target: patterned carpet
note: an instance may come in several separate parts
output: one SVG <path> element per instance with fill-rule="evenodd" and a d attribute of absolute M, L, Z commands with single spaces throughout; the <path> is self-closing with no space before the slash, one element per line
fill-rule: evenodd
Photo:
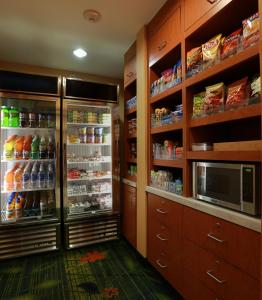
<path fill-rule="evenodd" d="M 52 253 L 39 255 L 0 262 L 0 299 L 9 300 L 53 300 L 72 300 L 80 300 L 84 299 L 97 300 L 101 299 L 128 300 L 180 300 L 182 299 L 160 276 L 146 261 L 133 250 L 125 240 L 118 240 L 69 251 L 63 251 Z"/>

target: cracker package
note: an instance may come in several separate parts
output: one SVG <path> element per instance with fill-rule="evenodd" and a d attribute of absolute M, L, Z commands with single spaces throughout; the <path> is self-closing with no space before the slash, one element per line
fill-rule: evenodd
<path fill-rule="evenodd" d="M 222 34 L 218 34 L 218 35 L 214 37 L 204 44 L 202 46 L 203 57 L 203 61 L 205 65 L 211 65 L 216 62 L 219 57 L 220 53 L 221 44 L 222 38 Z"/>
<path fill-rule="evenodd" d="M 202 49 L 201 47 L 197 47 L 192 49 L 188 52 L 187 53 L 187 70 L 188 72 L 197 73 L 199 70 L 200 65 L 201 67 L 202 59 Z"/>
<path fill-rule="evenodd" d="M 223 109 L 224 99 L 224 93 L 225 87 L 223 82 L 210 86 L 206 87 L 206 93 L 204 101 L 204 109 L 205 113 L 209 114 L 216 113 L 222 110 Z"/>
<path fill-rule="evenodd" d="M 233 83 L 228 86 L 226 104 L 226 108 L 233 108 L 237 107 L 241 105 L 247 104 L 247 100 L 248 96 L 247 91 L 247 87 L 248 77 L 246 77 Z"/>
<path fill-rule="evenodd" d="M 250 46 L 257 42 L 259 38 L 259 17 L 258 13 L 255 13 L 255 14 L 246 19 L 242 21 L 243 29 L 243 48 L 249 47 Z"/>
<path fill-rule="evenodd" d="M 192 117 L 194 118 L 203 116 L 204 112 L 204 108 L 205 92 L 202 92 L 194 96 L 193 99 L 193 112 Z"/>
<path fill-rule="evenodd" d="M 224 59 L 232 55 L 236 54 L 240 47 L 241 41 L 241 37 L 242 29 L 238 29 L 232 33 L 227 37 L 223 40 L 222 44 L 221 53 L 221 58 Z"/>

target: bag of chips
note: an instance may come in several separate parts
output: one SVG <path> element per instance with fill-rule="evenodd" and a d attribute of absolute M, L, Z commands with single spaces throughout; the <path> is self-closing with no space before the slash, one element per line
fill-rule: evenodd
<path fill-rule="evenodd" d="M 193 109 L 192 118 L 195 118 L 200 117 L 204 115 L 204 108 L 205 92 L 202 92 L 194 96 L 193 99 Z"/>
<path fill-rule="evenodd" d="M 248 77 L 246 77 L 233 83 L 228 86 L 226 104 L 226 109 L 236 108 L 237 107 L 241 105 L 247 104 L 247 87 Z"/>
<path fill-rule="evenodd" d="M 224 89 L 225 91 L 224 83 L 222 82 L 211 86 L 206 87 L 206 93 L 204 101 L 204 109 L 205 113 L 209 114 L 216 113 L 222 110 L 223 110 L 224 98 Z"/>
<path fill-rule="evenodd" d="M 200 67 L 202 63 L 202 49 L 201 47 L 197 47 L 192 49 L 188 52 L 187 53 L 187 72 L 189 72 L 191 76 L 194 74 L 198 73 L 200 71 Z"/>
<path fill-rule="evenodd" d="M 251 97 L 255 97 L 260 95 L 261 89 L 261 81 L 260 76 L 256 76 L 251 82 Z"/>
<path fill-rule="evenodd" d="M 222 44 L 221 55 L 221 59 L 224 59 L 232 55 L 236 54 L 240 46 L 241 41 L 241 37 L 242 29 L 238 29 L 232 33 L 227 37 L 223 40 Z"/>
<path fill-rule="evenodd" d="M 243 30 L 243 48 L 249 47 L 250 46 L 257 42 L 259 38 L 259 17 L 258 13 L 255 13 L 255 14 L 251 16 L 243 21 L 242 20 Z"/>
<path fill-rule="evenodd" d="M 218 35 L 214 37 L 204 44 L 202 46 L 203 58 L 203 62 L 205 65 L 205 67 L 209 67 L 209 66 L 214 64 L 219 58 L 221 45 L 222 38 L 222 34 L 218 34 Z"/>

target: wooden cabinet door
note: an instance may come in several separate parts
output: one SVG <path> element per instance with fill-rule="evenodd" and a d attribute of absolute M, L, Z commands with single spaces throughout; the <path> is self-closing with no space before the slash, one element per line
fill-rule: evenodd
<path fill-rule="evenodd" d="M 134 56 L 128 59 L 130 60 L 126 62 L 124 68 L 124 88 L 136 79 L 136 57 Z"/>
<path fill-rule="evenodd" d="M 201 19 L 204 15 L 218 4 L 221 0 L 184 0 L 184 17 L 185 31 L 195 24 L 197 21 Z"/>
<path fill-rule="evenodd" d="M 231 264 L 233 264 L 254 277 L 258 279 L 260 272 L 259 268 L 260 262 L 260 234 L 248 229 L 198 211 L 190 208 L 184 207 L 184 217 L 183 221 L 184 227 L 184 234 L 186 238 L 201 246 L 227 261 Z"/>
<path fill-rule="evenodd" d="M 132 187 L 128 185 L 124 184 L 124 193 L 123 206 L 122 227 L 123 234 L 130 243 L 135 247 L 136 247 L 136 227 L 137 229 L 136 222 L 137 218 L 136 217 L 136 188 Z"/>
<path fill-rule="evenodd" d="M 153 65 L 155 62 L 161 58 L 177 45 L 180 41 L 181 37 L 181 7 L 177 6 L 172 14 L 168 17 L 163 20 L 161 24 L 155 25 L 154 32 L 150 33 L 148 40 L 148 48 L 149 62 L 149 66 Z"/>

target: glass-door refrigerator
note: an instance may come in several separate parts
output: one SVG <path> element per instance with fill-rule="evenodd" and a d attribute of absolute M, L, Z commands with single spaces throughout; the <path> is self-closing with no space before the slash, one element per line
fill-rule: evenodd
<path fill-rule="evenodd" d="M 117 238 L 117 234 L 118 220 L 114 211 L 114 200 L 115 192 L 113 188 L 112 151 L 112 106 L 104 103 L 72 100 L 63 100 L 63 172 L 64 176 L 63 185 L 63 200 L 64 222 L 65 244 L 68 249 L 78 247 L 85 245 Z"/>
<path fill-rule="evenodd" d="M 0 259 L 25 255 L 58 249 L 60 244 L 60 203 L 59 162 L 60 110 L 60 98 L 10 93 L 0 93 L 1 109 L 1 116 L 0 120 L 1 128 L 1 146 L 0 197 L 0 238 L 1 242 L 0 253 Z"/>

